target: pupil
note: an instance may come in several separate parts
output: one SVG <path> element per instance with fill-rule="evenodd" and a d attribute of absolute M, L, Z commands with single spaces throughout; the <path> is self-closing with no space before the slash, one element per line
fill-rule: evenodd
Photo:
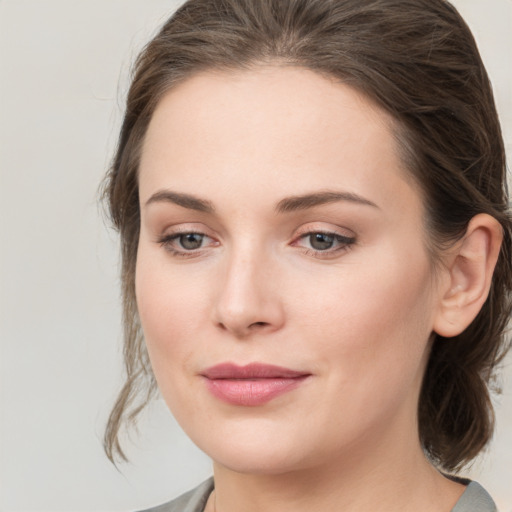
<path fill-rule="evenodd" d="M 196 233 L 188 233 L 180 236 L 180 244 L 184 249 L 191 250 L 197 249 L 201 247 L 203 237 L 204 236 Z"/>
<path fill-rule="evenodd" d="M 334 236 L 321 233 L 316 233 L 311 235 L 310 236 L 310 243 L 312 247 L 316 250 L 324 250 L 329 249 L 333 246 Z"/>

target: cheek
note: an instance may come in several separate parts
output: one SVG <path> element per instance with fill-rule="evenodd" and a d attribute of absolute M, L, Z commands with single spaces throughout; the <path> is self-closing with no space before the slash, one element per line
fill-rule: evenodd
<path fill-rule="evenodd" d="M 329 287 L 327 283 L 321 288 L 330 292 L 312 294 L 308 311 L 306 302 L 297 309 L 302 309 L 300 332 L 310 334 L 309 345 L 316 357 L 321 374 L 326 377 L 326 388 L 332 403 L 323 416 L 319 413 L 318 423 L 331 426 L 323 433 L 341 443 L 364 432 L 371 434 L 393 423 L 392 417 L 407 418 L 408 426 L 414 421 L 418 395 L 427 355 L 430 330 L 429 312 L 432 306 L 432 299 L 429 264 L 426 258 L 413 266 L 405 266 L 397 258 L 391 257 L 374 266 L 365 266 L 360 274 L 354 265 L 339 281 L 340 285 Z"/>
<path fill-rule="evenodd" d="M 430 301 L 431 293 L 430 270 L 427 261 L 416 260 L 414 265 L 404 265 L 391 256 L 376 263 L 348 266 L 337 274 L 325 277 L 312 275 L 310 281 L 302 284 L 303 288 L 308 289 L 309 293 L 298 302 L 296 309 L 306 311 L 310 309 L 309 315 L 302 317 L 304 321 L 325 329 L 331 328 L 331 334 L 342 327 L 345 334 L 349 329 L 361 330 L 372 330 L 379 326 L 402 327 L 406 324 L 414 324 L 414 318 L 421 312 L 420 317 L 428 321 L 428 309 L 423 309 Z"/>
<path fill-rule="evenodd" d="M 162 378 L 173 375 L 172 368 L 190 358 L 194 348 L 193 340 L 198 337 L 194 334 L 200 329 L 204 308 L 205 295 L 199 287 L 199 283 L 184 279 L 183 272 L 171 272 L 165 256 L 151 254 L 151 249 L 139 248 L 136 272 L 136 293 L 137 305 L 147 347 L 155 375 L 159 384 L 163 384 Z"/>
<path fill-rule="evenodd" d="M 433 315 L 433 301 L 430 264 L 423 251 L 401 257 L 394 251 L 379 251 L 379 261 L 347 266 L 341 275 L 329 281 L 316 280 L 317 293 L 311 293 L 309 299 L 296 306 L 297 320 L 301 325 L 301 331 L 310 333 L 318 338 L 318 349 L 330 363 L 329 368 L 336 364 L 341 380 L 355 382 L 365 382 L 377 389 L 384 383 L 399 386 L 402 378 L 411 381 L 422 368 L 422 364 L 431 330 Z"/>

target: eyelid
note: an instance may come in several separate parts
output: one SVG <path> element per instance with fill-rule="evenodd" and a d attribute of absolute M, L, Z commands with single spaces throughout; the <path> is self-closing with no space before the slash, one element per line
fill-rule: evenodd
<path fill-rule="evenodd" d="M 210 229 L 201 223 L 192 222 L 190 223 L 179 223 L 167 225 L 156 233 L 156 237 L 160 239 L 165 237 L 169 238 L 175 235 L 192 234 L 196 234 L 215 239 L 217 238 Z"/>
<path fill-rule="evenodd" d="M 318 233 L 329 234 L 339 236 L 348 239 L 355 239 L 356 237 L 355 233 L 351 230 L 330 224 L 322 223 L 308 223 L 298 228 L 293 238 L 296 239 L 302 236 L 310 234 Z"/>

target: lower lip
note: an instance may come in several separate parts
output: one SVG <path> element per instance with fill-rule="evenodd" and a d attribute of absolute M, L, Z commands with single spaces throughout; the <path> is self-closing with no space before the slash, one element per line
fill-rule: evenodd
<path fill-rule="evenodd" d="M 301 377 L 287 378 L 240 379 L 206 379 L 207 386 L 209 390 L 214 396 L 223 401 L 233 405 L 246 406 L 257 406 L 262 405 L 281 395 L 291 391 L 300 386 L 308 376 L 299 376 Z"/>

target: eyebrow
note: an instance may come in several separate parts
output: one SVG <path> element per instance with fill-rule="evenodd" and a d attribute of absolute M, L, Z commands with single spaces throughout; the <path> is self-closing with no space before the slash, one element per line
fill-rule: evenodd
<path fill-rule="evenodd" d="M 286 213 L 308 209 L 325 204 L 343 201 L 379 208 L 375 203 L 356 194 L 348 192 L 324 191 L 314 193 L 294 196 L 285 198 L 278 202 L 275 209 L 277 213 Z M 176 192 L 169 190 L 160 190 L 151 196 L 145 204 L 146 207 L 152 203 L 163 202 L 173 203 L 184 208 L 206 213 L 214 213 L 215 209 L 213 205 L 210 201 L 188 194 Z"/>
<path fill-rule="evenodd" d="M 282 200 L 277 204 L 276 211 L 280 213 L 285 213 L 308 209 L 321 205 L 341 201 L 343 201 L 379 208 L 375 203 L 356 194 L 347 192 L 324 191 L 315 193 L 289 197 Z"/>
<path fill-rule="evenodd" d="M 187 194 L 175 192 L 168 190 L 160 190 L 151 196 L 145 204 L 146 207 L 152 203 L 163 202 L 173 203 L 184 208 L 206 213 L 214 213 L 214 207 L 210 201 Z"/>

